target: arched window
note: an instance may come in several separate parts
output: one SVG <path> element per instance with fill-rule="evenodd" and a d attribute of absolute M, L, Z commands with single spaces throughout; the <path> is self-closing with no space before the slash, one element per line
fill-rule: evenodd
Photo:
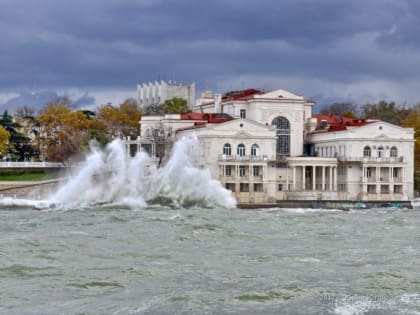
<path fill-rule="evenodd" d="M 369 146 L 365 146 L 363 152 L 363 156 L 366 157 L 371 157 L 371 148 Z"/>
<path fill-rule="evenodd" d="M 259 146 L 257 144 L 253 144 L 251 148 L 251 156 L 255 156 L 259 155 Z"/>
<path fill-rule="evenodd" d="M 229 156 L 231 155 L 231 145 L 228 143 L 226 143 L 223 148 L 223 154 Z"/>
<path fill-rule="evenodd" d="M 237 155 L 242 156 L 246 155 L 245 154 L 245 145 L 243 144 L 239 144 L 237 148 Z"/>
<path fill-rule="evenodd" d="M 384 150 L 382 146 L 381 146 L 377 148 L 377 156 L 378 158 L 382 158 L 383 156 L 383 152 Z"/>
<path fill-rule="evenodd" d="M 390 151 L 390 157 L 397 157 L 398 155 L 398 151 L 396 147 L 395 146 L 391 148 Z"/>
<path fill-rule="evenodd" d="M 288 119 L 284 117 L 280 116 L 278 117 L 277 117 L 272 121 L 272 125 L 276 125 L 276 133 L 277 137 L 276 150 L 277 156 L 286 156 L 290 155 L 290 124 Z"/>

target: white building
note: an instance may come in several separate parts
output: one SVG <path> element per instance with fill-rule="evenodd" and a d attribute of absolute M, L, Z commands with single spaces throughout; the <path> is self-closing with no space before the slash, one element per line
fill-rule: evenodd
<path fill-rule="evenodd" d="M 142 109 L 148 106 L 154 105 L 158 105 L 163 104 L 166 100 L 171 99 L 175 97 L 180 98 L 187 100 L 188 107 L 191 109 L 193 108 L 195 101 L 195 83 L 188 85 L 179 84 L 170 81 L 168 82 L 162 80 L 159 83 L 158 81 L 140 84 L 137 85 L 137 100 L 138 106 Z"/>
<path fill-rule="evenodd" d="M 379 121 L 356 121 L 346 118 L 331 116 L 312 116 L 312 107 L 314 103 L 284 90 L 265 92 L 257 90 L 247 90 L 215 96 L 213 102 L 206 101 L 196 104 L 194 112 L 181 115 L 151 116 L 142 118 L 141 124 L 142 146 L 162 163 L 162 150 L 166 151 L 175 140 L 194 133 L 198 136 L 200 147 L 197 160 L 198 166 L 208 168 L 214 177 L 231 190 L 240 204 L 266 204 L 275 203 L 280 200 L 348 200 L 352 201 L 409 200 L 413 198 L 413 177 L 414 131 L 410 128 L 403 128 Z M 156 149 L 163 143 L 167 146 L 163 149 Z"/>

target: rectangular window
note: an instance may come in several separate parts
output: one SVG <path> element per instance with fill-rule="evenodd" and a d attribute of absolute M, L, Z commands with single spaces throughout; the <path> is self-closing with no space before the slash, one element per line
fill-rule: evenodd
<path fill-rule="evenodd" d="M 283 184 L 278 184 L 278 191 L 283 191 Z"/>
<path fill-rule="evenodd" d="M 249 192 L 249 184 L 247 183 L 240 183 L 240 192 Z"/>
<path fill-rule="evenodd" d="M 240 118 L 246 118 L 246 110 L 245 109 L 241 109 L 240 112 Z"/>
<path fill-rule="evenodd" d="M 235 184 L 233 183 L 226 183 L 225 186 L 225 188 L 233 192 L 235 192 Z"/>
<path fill-rule="evenodd" d="M 402 193 L 402 186 L 400 185 L 394 185 L 394 193 L 398 193 L 398 194 Z"/>
<path fill-rule="evenodd" d="M 254 183 L 254 192 L 262 192 L 263 190 L 263 184 L 259 183 Z"/>
<path fill-rule="evenodd" d="M 246 173 L 246 169 L 245 166 L 239 166 L 239 176 L 244 177 Z"/>
<path fill-rule="evenodd" d="M 230 165 L 226 165 L 225 168 L 225 176 L 231 176 L 232 174 L 232 167 Z"/>
<path fill-rule="evenodd" d="M 393 168 L 393 178 L 398 178 L 398 168 Z"/>
<path fill-rule="evenodd" d="M 338 191 L 341 192 L 346 192 L 347 190 L 346 184 L 338 184 Z"/>
<path fill-rule="evenodd" d="M 376 193 L 376 185 L 367 185 L 367 192 L 371 194 L 372 194 Z"/>
<path fill-rule="evenodd" d="M 256 177 L 260 175 L 260 166 L 253 166 L 253 175 Z"/>
<path fill-rule="evenodd" d="M 371 178 L 371 168 L 367 168 L 366 171 L 366 176 L 367 178 Z"/>

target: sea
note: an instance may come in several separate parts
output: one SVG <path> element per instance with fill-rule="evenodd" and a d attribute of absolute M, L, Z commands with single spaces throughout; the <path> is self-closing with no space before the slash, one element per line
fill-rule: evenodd
<path fill-rule="evenodd" d="M 420 314 L 420 208 L 418 202 L 412 210 L 390 208 L 357 210 L 297 209 L 282 208 L 239 210 L 227 191 L 204 170 L 194 168 L 180 153 L 161 170 L 153 169 L 144 156 L 128 163 L 123 156 L 121 144 L 114 144 L 114 148 L 91 153 L 85 164 L 56 192 L 47 198 L 22 199 L 0 198 L 0 314 L 297 314 Z"/>
<path fill-rule="evenodd" d="M 76 209 L 39 209 L 26 206 L 3 206 L 0 211 L 0 314 L 420 314 L 420 209 L 377 209 L 341 211 L 314 209 L 256 209 L 250 210 L 215 208 L 154 206 L 141 208 L 113 205 L 105 205 Z"/>

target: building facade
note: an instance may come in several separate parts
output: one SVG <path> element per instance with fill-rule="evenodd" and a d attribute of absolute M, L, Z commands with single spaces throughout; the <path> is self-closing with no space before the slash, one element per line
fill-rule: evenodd
<path fill-rule="evenodd" d="M 344 117 L 312 115 L 313 102 L 284 90 L 266 92 L 258 90 L 245 90 L 222 95 L 214 95 L 213 102 L 199 102 L 194 108 L 194 112 L 181 115 L 151 116 L 143 117 L 141 123 L 141 139 L 143 148 L 163 164 L 162 154 L 167 157 L 172 143 L 185 136 L 194 135 L 198 137 L 199 143 L 196 161 L 198 167 L 209 169 L 213 177 L 230 190 L 240 204 L 274 204 L 280 200 L 347 200 L 351 201 L 408 200 L 413 199 L 413 175 L 414 133 L 412 128 L 404 128 L 380 121 L 352 120 Z M 164 142 L 165 148 L 156 149 Z"/>
<path fill-rule="evenodd" d="M 166 100 L 171 99 L 175 97 L 185 99 L 187 102 L 189 108 L 192 109 L 195 103 L 195 83 L 188 85 L 178 84 L 175 82 L 161 80 L 153 82 L 138 84 L 137 87 L 137 103 L 140 108 L 143 109 L 149 106 L 158 105 L 163 104 Z"/>

